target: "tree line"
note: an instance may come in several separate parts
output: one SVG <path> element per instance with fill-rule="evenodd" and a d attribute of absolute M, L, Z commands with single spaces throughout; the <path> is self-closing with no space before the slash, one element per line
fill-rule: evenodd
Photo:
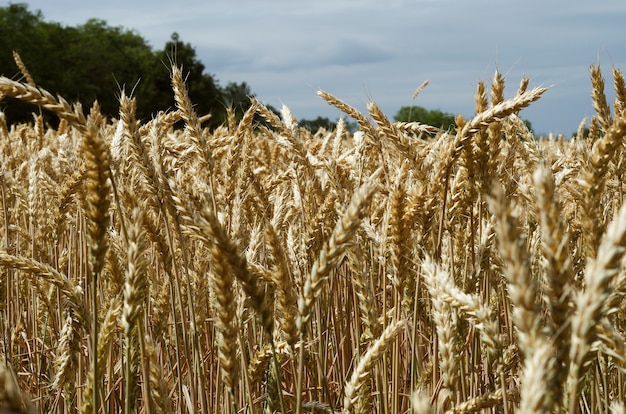
<path fill-rule="evenodd" d="M 223 88 L 214 76 L 206 72 L 204 64 L 198 59 L 195 48 L 191 44 L 183 42 L 177 33 L 173 33 L 162 49 L 154 50 L 141 35 L 132 30 L 109 26 L 104 20 L 92 19 L 81 25 L 73 27 L 45 21 L 41 12 L 29 10 L 27 5 L 20 3 L 0 8 L 0 74 L 15 80 L 22 80 L 23 76 L 14 59 L 13 51 L 17 52 L 37 85 L 70 101 L 78 101 L 87 107 L 97 100 L 105 116 L 117 116 L 119 106 L 118 99 L 122 90 L 137 97 L 137 116 L 141 118 L 150 117 L 158 111 L 175 107 L 170 80 L 171 64 L 181 66 L 187 76 L 190 97 L 200 115 L 212 114 L 205 126 L 214 127 L 226 122 L 227 108 L 232 108 L 239 117 L 249 106 L 252 92 L 246 82 L 230 82 Z M 19 101 L 6 98 L 0 101 L 0 107 L 9 123 L 22 122 L 32 120 L 33 107 Z"/>

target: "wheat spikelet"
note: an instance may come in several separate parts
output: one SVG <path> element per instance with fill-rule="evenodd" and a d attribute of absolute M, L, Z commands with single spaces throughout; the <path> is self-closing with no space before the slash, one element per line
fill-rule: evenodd
<path fill-rule="evenodd" d="M 499 406 L 503 402 L 504 395 L 501 389 L 498 389 L 492 392 L 488 392 L 484 393 L 478 397 L 471 398 L 455 406 L 454 410 L 446 411 L 446 414 L 461 413 L 466 413 L 477 412 L 482 410 Z M 518 396 L 517 390 L 507 391 L 507 397 L 509 400 Z"/>
<path fill-rule="evenodd" d="M 185 129 L 192 141 L 197 147 L 201 154 L 204 162 L 208 168 L 209 174 L 212 170 L 215 162 L 212 151 L 205 139 L 201 129 L 200 121 L 189 98 L 187 87 L 183 79 L 182 70 L 177 67 L 172 67 L 171 77 L 172 81 L 172 86 L 177 107 L 180 114 L 185 123 Z"/>
<path fill-rule="evenodd" d="M 417 391 L 413 391 L 411 395 L 411 414 L 433 414 L 433 409 L 430 403 L 429 398 L 422 394 Z"/>
<path fill-rule="evenodd" d="M 605 131 L 608 130 L 612 123 L 611 112 L 605 94 L 604 78 L 603 79 L 600 67 L 595 65 L 591 65 L 590 68 L 592 87 L 592 91 L 591 93 L 593 106 L 596 111 L 599 120 L 602 127 Z"/>
<path fill-rule="evenodd" d="M 367 106 L 368 111 L 376 123 L 378 127 L 377 129 L 382 136 L 385 137 L 393 144 L 400 156 L 400 159 L 407 158 L 414 161 L 417 155 L 414 147 L 411 145 L 406 136 L 397 129 L 395 124 L 392 123 L 375 103 L 371 102 Z M 406 128 L 408 124 L 406 123 L 402 125 Z"/>
<path fill-rule="evenodd" d="M 33 79 L 31 75 L 27 69 L 19 54 L 14 50 L 12 53 L 14 60 L 20 71 L 26 80 L 29 86 L 36 87 L 36 84 Z"/>
<path fill-rule="evenodd" d="M 614 111 L 615 118 L 623 117 L 626 116 L 626 85 L 623 72 L 619 69 L 613 68 L 613 74 L 615 94 Z"/>
<path fill-rule="evenodd" d="M 481 333 L 481 338 L 491 354 L 501 357 L 503 345 L 501 341 L 497 321 L 493 316 L 492 313 L 485 304 L 481 303 L 479 298 L 473 295 L 464 292 L 457 287 L 454 282 L 449 273 L 436 264 L 430 256 L 426 256 L 422 265 L 422 269 L 430 284 L 436 291 L 438 299 L 446 302 L 451 306 L 460 310 L 472 319 Z"/>
<path fill-rule="evenodd" d="M 67 312 L 59 338 L 57 352 L 54 363 L 57 370 L 51 385 L 52 389 L 61 393 L 65 387 L 67 392 L 65 398 L 68 403 L 71 403 L 75 389 L 71 386 L 75 381 L 75 377 L 78 363 L 78 359 L 81 354 L 80 345 L 81 338 L 79 333 L 80 325 L 70 312 Z"/>
<path fill-rule="evenodd" d="M 425 80 L 414 92 L 412 96 L 412 99 L 415 100 L 420 93 L 428 86 L 429 82 L 428 80 Z"/>
<path fill-rule="evenodd" d="M 227 108 L 223 126 L 211 127 L 194 110 L 181 68 L 172 69 L 171 79 L 176 108 L 143 121 L 136 117 L 143 103 L 121 92 L 119 114 L 113 118 L 95 100 L 88 113 L 36 86 L 21 63 L 22 82 L 0 78 L 0 97 L 15 97 L 39 106 L 27 123 L 7 125 L 8 114 L 0 112 L 0 314 L 2 328 L 0 356 L 13 382 L 0 372 L 0 410 L 27 411 L 27 396 L 40 412 L 285 412 L 446 412 L 619 412 L 626 397 L 623 372 L 626 368 L 625 323 L 626 271 L 623 267 L 624 224 L 606 226 L 624 201 L 624 79 L 620 70 L 613 68 L 614 115 L 608 105 L 599 68 L 592 69 L 592 95 L 597 116 L 579 123 L 576 138 L 535 136 L 520 118 L 520 111 L 544 93 L 523 76 L 513 99 L 504 99 L 504 76 L 496 71 L 489 85 L 477 84 L 474 117 L 456 116 L 454 132 L 412 122 L 394 122 L 372 101 L 363 113 L 323 91 L 319 96 L 357 120 L 357 132 L 340 118 L 334 130 L 307 131 L 285 105 L 279 115 L 253 97 L 244 114 Z M 51 128 L 41 109 L 60 117 L 59 128 Z M 395 338 L 386 336 L 399 323 Z"/>

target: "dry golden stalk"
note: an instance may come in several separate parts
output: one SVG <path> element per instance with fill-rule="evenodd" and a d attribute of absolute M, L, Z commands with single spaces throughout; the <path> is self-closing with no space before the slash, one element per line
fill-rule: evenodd
<path fill-rule="evenodd" d="M 4 365 L 4 362 L 0 362 L 0 413 L 5 414 L 33 414 L 37 411 L 28 398 L 22 393 L 16 381 L 15 375 L 10 368 Z"/>
<path fill-rule="evenodd" d="M 110 348 L 113 338 L 119 334 L 119 318 L 122 312 L 122 300 L 118 297 L 113 297 L 110 302 L 102 324 L 102 329 L 98 341 L 98 349 L 97 353 L 98 361 L 98 366 L 105 367 L 107 359 L 109 356 L 108 352 Z M 80 411 L 85 414 L 93 412 L 93 390 L 94 382 L 93 371 L 89 371 L 83 395 L 83 403 Z"/>
<path fill-rule="evenodd" d="M 352 407 L 356 405 L 358 398 L 369 398 L 370 396 L 361 395 L 360 389 L 367 385 L 371 380 L 372 374 L 372 370 L 379 361 L 398 335 L 406 326 L 406 321 L 401 320 L 399 321 L 391 321 L 382 333 L 380 337 L 376 339 L 368 349 L 366 353 L 360 358 L 358 363 L 354 369 L 349 382 L 346 385 L 344 395 L 344 403 L 342 412 L 346 414 L 351 412 Z"/>
<path fill-rule="evenodd" d="M 378 169 L 370 178 L 368 182 L 362 185 L 353 195 L 351 201 L 343 215 L 337 222 L 330 238 L 319 253 L 319 257 L 314 263 L 310 272 L 307 276 L 298 302 L 298 312 L 297 327 L 300 333 L 300 352 L 297 379 L 297 389 L 296 414 L 300 414 L 302 406 L 302 392 L 304 372 L 304 344 L 307 334 L 307 326 L 313 312 L 313 304 L 319 296 L 324 282 L 335 268 L 341 256 L 345 252 L 365 213 L 370 204 L 376 189 L 375 181 L 380 171 Z"/>

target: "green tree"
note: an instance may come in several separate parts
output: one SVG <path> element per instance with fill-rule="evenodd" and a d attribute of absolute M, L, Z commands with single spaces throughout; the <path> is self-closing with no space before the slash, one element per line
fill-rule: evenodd
<path fill-rule="evenodd" d="M 417 122 L 447 130 L 455 127 L 455 116 L 449 113 L 445 113 L 439 110 L 429 110 L 420 106 L 404 106 L 406 107 L 401 107 L 397 114 L 394 116 L 394 120 L 404 122 Z"/>
<path fill-rule="evenodd" d="M 321 127 L 327 130 L 331 130 L 335 127 L 335 123 L 329 119 L 325 117 L 318 116 L 317 118 L 312 120 L 308 120 L 304 119 L 299 121 L 299 125 L 307 129 L 313 133 L 317 132 Z"/>
<path fill-rule="evenodd" d="M 59 64 L 53 60 L 51 51 L 62 45 L 63 33 L 63 28 L 57 24 L 44 22 L 41 12 L 31 12 L 25 4 L 12 4 L 0 9 L 0 75 L 22 81 L 22 75 L 14 60 L 12 52 L 16 51 L 26 64 L 30 73 L 37 83 L 46 89 L 57 90 L 59 85 L 58 80 L 54 78 L 54 74 L 59 72 Z M 21 101 L 7 98 L 0 103 L 0 108 L 5 114 L 8 122 L 12 123 L 32 120 L 33 107 Z"/>
<path fill-rule="evenodd" d="M 151 49 L 143 38 L 134 32 L 118 27 L 109 27 L 104 20 L 92 19 L 79 27 L 66 29 L 67 41 L 66 52 L 56 58 L 63 62 L 65 68 L 62 89 L 85 104 L 91 104 L 96 98 L 105 114 L 116 114 L 119 109 L 119 96 L 122 88 L 126 94 L 132 94 L 137 97 L 139 117 L 146 116 L 155 95 L 153 84 L 156 59 Z"/>
<path fill-rule="evenodd" d="M 181 41 L 177 33 L 173 34 L 162 50 L 154 51 L 140 35 L 131 30 L 108 26 L 104 20 L 92 19 L 77 27 L 66 27 L 59 24 L 45 22 L 40 11 L 31 12 L 26 4 L 11 4 L 6 7 L 0 7 L 0 74 L 18 80 L 22 77 L 12 55 L 13 50 L 18 52 L 37 85 L 72 102 L 79 101 L 87 108 L 97 99 L 105 116 L 117 116 L 119 109 L 119 96 L 122 90 L 137 97 L 137 116 L 145 119 L 160 110 L 174 109 L 175 103 L 170 79 L 171 65 L 181 66 L 185 75 L 190 97 L 199 116 L 212 114 L 205 126 L 214 127 L 222 124 L 226 118 L 226 107 L 232 105 L 240 114 L 249 107 L 252 94 L 248 84 L 231 82 L 223 90 L 212 75 L 205 73 L 205 65 L 198 59 L 195 48 L 191 44 Z M 12 123 L 32 120 L 33 106 L 7 98 L 0 101 L 0 110 L 4 111 L 8 122 Z M 50 116 L 51 121 L 58 121 Z"/>

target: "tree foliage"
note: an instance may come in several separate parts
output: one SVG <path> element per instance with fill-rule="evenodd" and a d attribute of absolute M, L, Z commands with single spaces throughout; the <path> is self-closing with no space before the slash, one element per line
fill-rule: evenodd
<path fill-rule="evenodd" d="M 417 122 L 440 128 L 444 130 L 447 130 L 455 127 L 455 116 L 452 114 L 443 112 L 439 110 L 429 110 L 420 106 L 405 106 L 400 108 L 400 109 L 394 118 L 395 121 L 408 122 Z"/>
<path fill-rule="evenodd" d="M 212 114 L 207 125 L 213 128 L 226 120 L 226 107 L 234 107 L 236 114 L 242 114 L 250 105 L 251 89 L 245 82 L 240 83 L 230 82 L 225 88 L 221 87 L 213 75 L 206 73 L 204 64 L 198 59 L 195 48 L 191 44 L 183 42 L 177 33 L 173 33 L 170 40 L 159 50 L 153 50 L 143 37 L 134 31 L 119 27 L 111 27 L 104 20 L 92 19 L 79 26 L 71 27 L 45 21 L 40 11 L 31 12 L 26 4 L 11 4 L 0 9 L 0 74 L 15 79 L 21 79 L 22 75 L 13 58 L 12 51 L 18 52 L 36 84 L 71 101 L 79 101 L 88 107 L 97 99 L 103 112 L 106 116 L 116 116 L 119 109 L 118 98 L 122 91 L 137 97 L 137 115 L 141 118 L 149 118 L 158 111 L 175 107 L 170 78 L 171 65 L 180 65 L 187 77 L 190 97 L 199 115 Z M 31 120 L 32 107 L 17 101 L 1 100 L 0 106 L 9 123 L 21 122 Z"/>
<path fill-rule="evenodd" d="M 335 126 L 335 122 L 331 121 L 329 118 L 325 117 L 318 116 L 318 117 L 312 120 L 303 119 L 299 121 L 299 125 L 305 128 L 314 133 L 321 128 L 328 130 L 332 130 Z"/>

